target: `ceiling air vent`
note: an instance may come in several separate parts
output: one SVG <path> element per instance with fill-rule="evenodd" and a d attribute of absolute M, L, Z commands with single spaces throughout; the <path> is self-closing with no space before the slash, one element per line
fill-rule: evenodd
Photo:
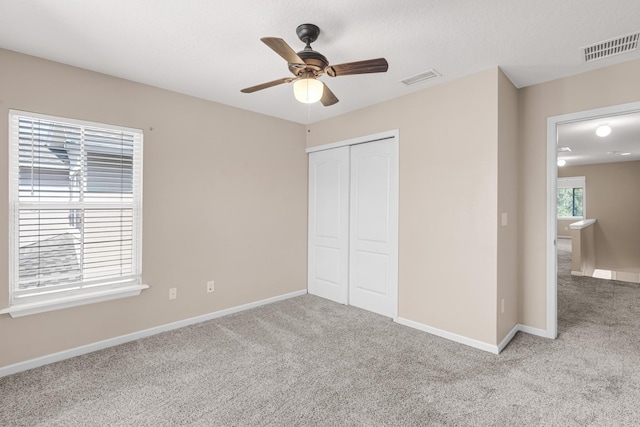
<path fill-rule="evenodd" d="M 409 77 L 405 79 L 401 80 L 401 82 L 408 86 L 412 85 L 428 80 L 441 76 L 435 69 L 431 69 L 416 75 Z"/>
<path fill-rule="evenodd" d="M 589 46 L 584 48 L 584 54 L 585 62 L 591 62 L 597 60 L 602 59 L 630 51 L 637 49 L 640 36 L 640 32 L 626 36 L 620 37 Z"/>

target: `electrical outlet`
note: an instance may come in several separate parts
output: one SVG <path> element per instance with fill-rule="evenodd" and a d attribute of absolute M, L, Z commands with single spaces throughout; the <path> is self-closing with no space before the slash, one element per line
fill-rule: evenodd
<path fill-rule="evenodd" d="M 505 303 L 504 299 L 501 299 L 501 314 L 504 314 L 505 308 Z"/>
<path fill-rule="evenodd" d="M 169 291 L 169 299 L 172 300 L 176 299 L 177 297 L 177 288 L 170 288 Z"/>
<path fill-rule="evenodd" d="M 207 293 L 211 293 L 214 292 L 214 281 L 212 280 L 207 282 Z"/>

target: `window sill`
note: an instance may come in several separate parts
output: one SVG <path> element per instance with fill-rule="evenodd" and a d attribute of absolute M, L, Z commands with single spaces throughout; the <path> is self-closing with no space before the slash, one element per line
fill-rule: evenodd
<path fill-rule="evenodd" d="M 103 290 L 90 293 L 69 296 L 43 301 L 29 303 L 15 304 L 6 309 L 0 310 L 0 314 L 8 314 L 14 318 L 72 307 L 112 300 L 139 295 L 143 289 L 149 288 L 149 286 L 144 284 L 123 287 Z"/>

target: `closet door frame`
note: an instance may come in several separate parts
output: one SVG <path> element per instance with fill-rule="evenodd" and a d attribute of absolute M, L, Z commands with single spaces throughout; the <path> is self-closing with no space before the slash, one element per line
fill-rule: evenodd
<path fill-rule="evenodd" d="M 341 141 L 314 147 L 307 148 L 305 153 L 309 153 L 342 147 L 389 139 L 393 139 L 394 158 L 396 163 L 394 166 L 395 174 L 394 180 L 397 184 L 396 193 L 396 197 L 391 200 L 392 217 L 394 217 L 396 223 L 393 229 L 393 236 L 391 240 L 392 250 L 393 256 L 390 265 L 391 272 L 390 276 L 394 279 L 390 282 L 391 287 L 390 291 L 393 307 L 392 319 L 397 322 L 398 314 L 398 293 L 399 289 L 398 266 L 398 257 L 399 195 L 399 129 L 388 131 Z"/>

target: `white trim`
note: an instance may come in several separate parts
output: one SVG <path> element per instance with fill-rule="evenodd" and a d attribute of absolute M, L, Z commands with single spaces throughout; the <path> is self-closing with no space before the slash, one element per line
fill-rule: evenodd
<path fill-rule="evenodd" d="M 10 109 L 8 114 L 22 117 L 33 118 L 43 120 L 62 123 L 68 123 L 81 126 L 89 127 L 95 129 L 105 129 L 136 133 L 143 134 L 143 130 L 138 128 L 132 128 L 116 125 L 105 123 L 101 123 L 64 117 L 57 116 L 24 111 L 20 110 Z"/>
<path fill-rule="evenodd" d="M 547 330 L 535 328 L 520 324 L 518 326 L 518 330 L 522 332 L 541 337 L 546 338 L 547 338 Z"/>
<path fill-rule="evenodd" d="M 492 353 L 497 355 L 505 348 L 518 332 L 522 332 L 541 337 L 547 337 L 547 331 L 541 329 L 535 328 L 520 324 L 516 324 L 512 329 L 498 345 L 493 345 L 477 340 L 426 325 L 407 319 L 399 317 L 396 321 L 399 324 L 406 326 L 462 344 L 478 349 Z"/>
<path fill-rule="evenodd" d="M 498 345 L 498 352 L 502 352 L 502 351 L 508 344 L 513 338 L 520 329 L 520 325 L 516 324 L 512 329 Z"/>
<path fill-rule="evenodd" d="M 31 302 L 20 304 L 14 304 L 7 308 L 0 311 L 0 314 L 8 314 L 14 318 L 51 311 L 78 306 L 107 301 L 134 296 L 138 296 L 142 290 L 149 288 L 149 286 L 144 284 L 137 284 L 129 286 L 105 289 L 93 292 L 69 295 L 58 298 L 48 299 L 35 302 Z"/>
<path fill-rule="evenodd" d="M 546 310 L 547 326 L 546 337 L 555 339 L 557 335 L 557 256 L 556 249 L 557 227 L 557 138 L 557 127 L 552 118 L 547 118 L 547 210 L 547 235 L 546 250 L 547 264 L 546 269 L 547 291 L 546 299 L 547 299 Z"/>
<path fill-rule="evenodd" d="M 394 289 L 392 290 L 393 306 L 394 311 L 392 317 L 393 321 L 397 321 L 399 314 L 399 225 L 400 218 L 399 215 L 400 181 L 400 151 L 399 130 L 397 129 L 388 133 L 393 134 L 394 142 L 393 146 L 395 159 L 395 174 L 394 178 L 395 182 L 395 198 L 391 201 L 391 205 L 390 209 L 392 214 L 395 227 L 392 239 L 393 267 L 392 273 L 394 277 Z"/>
<path fill-rule="evenodd" d="M 634 112 L 640 112 L 640 101 L 623 104 L 550 117 L 547 120 L 547 223 L 546 264 L 547 304 L 546 308 L 547 316 L 547 328 L 544 336 L 554 339 L 557 337 L 557 262 L 555 241 L 557 234 L 557 209 L 556 205 L 557 183 L 557 126 L 561 124 L 599 118 L 626 114 Z"/>
<path fill-rule="evenodd" d="M 557 177 L 557 188 L 584 188 L 586 181 L 586 176 L 574 176 L 570 177 Z"/>
<path fill-rule="evenodd" d="M 0 367 L 0 378 L 6 376 L 70 358 L 100 350 L 161 333 L 236 313 L 279 301 L 304 295 L 308 292 L 306 290 L 297 291 L 234 307 L 170 323 L 124 335 L 100 341 L 94 343 L 47 355 L 33 359 L 2 367 Z"/>
<path fill-rule="evenodd" d="M 398 316 L 397 323 L 406 326 L 416 329 L 459 343 L 495 354 L 499 354 L 499 350 L 498 346 L 489 344 L 484 342 L 446 331 L 426 325 L 407 319 Z"/>
<path fill-rule="evenodd" d="M 596 223 L 596 219 L 585 219 L 576 222 L 569 225 L 572 230 L 580 230 L 585 228 Z"/>
<path fill-rule="evenodd" d="M 396 130 L 392 130 L 355 138 L 350 139 L 322 145 L 308 148 L 306 149 L 306 153 L 308 153 L 325 150 L 346 146 L 354 145 L 363 143 L 372 142 L 385 139 L 394 138 L 399 142 L 399 129 L 394 129 Z"/>

